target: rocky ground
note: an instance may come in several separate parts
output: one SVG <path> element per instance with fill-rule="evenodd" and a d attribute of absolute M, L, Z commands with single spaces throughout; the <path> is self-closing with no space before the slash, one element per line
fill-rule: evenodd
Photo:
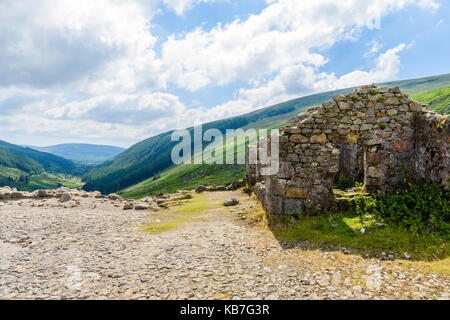
<path fill-rule="evenodd" d="M 170 209 L 165 209 L 163 200 L 156 201 L 151 199 L 138 203 L 138 210 L 123 210 L 135 208 L 137 203 L 127 203 L 117 197 L 106 198 L 97 193 L 69 192 L 63 191 L 51 193 L 50 198 L 41 198 L 37 193 L 0 201 L 0 298 L 7 299 L 436 299 L 449 299 L 450 277 L 443 275 L 429 274 L 405 266 L 397 261 L 383 261 L 335 252 L 302 248 L 285 249 L 265 226 L 249 224 L 241 212 L 256 209 L 257 204 L 244 193 L 228 191 L 205 193 L 208 201 L 222 201 L 235 197 L 240 200 L 240 205 L 227 207 L 221 206 L 206 210 L 195 218 L 173 230 L 156 234 L 141 231 L 140 227 L 160 219 L 170 219 Z"/>

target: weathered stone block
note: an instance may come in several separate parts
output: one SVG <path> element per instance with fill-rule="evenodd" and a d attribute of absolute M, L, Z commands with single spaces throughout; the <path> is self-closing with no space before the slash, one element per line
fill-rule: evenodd
<path fill-rule="evenodd" d="M 305 143 L 309 142 L 309 139 L 307 137 L 297 134 L 293 134 L 295 135 L 290 136 L 289 140 L 293 143 L 299 143 L 297 144 Z"/>
<path fill-rule="evenodd" d="M 311 143 L 318 144 L 325 144 L 327 142 L 327 138 L 325 134 L 321 134 L 319 135 L 315 135 L 311 137 Z"/>
<path fill-rule="evenodd" d="M 333 99 L 335 100 L 333 101 L 339 102 L 346 101 L 347 98 L 343 95 L 336 95 Z"/>
<path fill-rule="evenodd" d="M 308 195 L 308 191 L 306 189 L 294 188 L 290 187 L 292 188 L 287 189 L 286 196 L 287 198 L 294 199 L 306 199 Z"/>

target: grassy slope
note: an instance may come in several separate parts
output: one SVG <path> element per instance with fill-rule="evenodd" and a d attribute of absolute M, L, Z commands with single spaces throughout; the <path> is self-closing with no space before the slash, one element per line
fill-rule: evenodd
<path fill-rule="evenodd" d="M 241 166 L 236 166 L 182 165 L 177 167 L 171 167 L 166 170 L 155 178 L 151 178 L 128 188 L 120 192 L 124 197 L 131 198 L 139 198 L 161 192 L 172 192 L 182 189 L 192 189 L 199 185 L 206 183 L 218 185 L 229 185 L 232 181 L 244 177 L 245 169 Z M 298 103 L 301 107 L 296 107 L 293 111 L 269 117 L 262 117 L 256 122 L 250 123 L 243 127 L 244 129 L 253 128 L 278 128 L 284 125 L 285 122 L 300 112 L 304 111 L 308 107 L 329 99 L 334 96 L 337 92 L 331 92 L 312 96 L 301 103 L 298 102 L 305 98 L 296 99 L 273 107 L 269 107 L 256 112 L 263 112 L 275 107 L 282 109 L 287 108 Z M 409 80 L 400 82 L 388 83 L 392 86 L 399 84 L 404 92 L 413 93 L 423 89 L 432 88 L 450 83 L 450 75 L 440 77 L 433 77 L 417 80 Z M 427 103 L 424 99 L 428 93 L 411 96 L 414 99 Z M 447 94 L 447 99 L 450 94 L 449 90 L 444 90 Z M 442 92 L 443 90 L 437 88 L 436 92 Z M 433 97 L 442 95 L 432 94 Z"/>
<path fill-rule="evenodd" d="M 176 189 L 185 189 L 197 183 L 181 180 L 177 183 L 170 177 L 173 168 L 170 158 L 170 152 L 175 144 L 170 141 L 170 131 L 143 141 L 137 144 L 118 156 L 112 161 L 91 170 L 84 178 L 87 182 L 85 186 L 86 191 L 96 189 L 106 193 L 124 190 L 124 194 L 131 196 L 151 194 L 161 191 L 172 191 Z M 204 125 L 204 130 L 211 128 L 216 128 L 220 130 L 240 128 L 277 128 L 282 126 L 287 120 L 304 111 L 308 107 L 320 104 L 331 99 L 334 95 L 351 91 L 351 89 L 322 93 L 293 100 L 273 106 L 261 109 L 245 115 L 218 121 Z M 392 86 L 399 85 L 404 92 L 411 94 L 421 90 L 438 88 L 450 84 L 450 74 L 414 80 L 401 81 L 388 83 Z M 228 183 L 231 179 L 227 179 L 227 168 L 221 168 L 219 176 L 199 174 L 198 182 L 203 181 L 219 185 Z M 164 172 L 161 178 L 156 181 L 152 181 L 152 177 L 160 172 Z M 200 167 L 195 169 L 205 172 L 211 171 Z M 179 169 L 173 174 L 184 175 Z M 235 171 L 228 173 L 236 178 Z M 193 168 L 186 169 L 193 175 Z"/>
<path fill-rule="evenodd" d="M 26 148 L 0 141 L 0 185 L 8 185 L 12 187 L 16 187 L 20 190 L 25 190 L 29 191 L 41 188 L 55 188 L 61 185 L 72 186 L 79 186 L 73 182 L 69 182 L 74 178 L 66 178 L 66 176 L 81 174 L 83 169 L 82 167 L 75 165 L 72 161 L 47 153 L 40 152 L 29 148 Z M 27 178 L 28 182 L 22 180 Z"/>
<path fill-rule="evenodd" d="M 412 95 L 411 96 L 412 99 L 419 101 L 431 106 L 434 111 L 444 114 L 450 114 L 450 85 L 442 88 Z"/>

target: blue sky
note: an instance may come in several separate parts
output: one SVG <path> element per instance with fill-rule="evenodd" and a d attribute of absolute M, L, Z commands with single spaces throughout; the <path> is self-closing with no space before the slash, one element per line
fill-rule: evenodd
<path fill-rule="evenodd" d="M 314 93 L 370 83 L 422 77 L 450 72 L 450 44 L 448 40 L 450 3 L 443 0 L 353 0 L 339 1 L 325 0 L 307 1 L 285 0 L 136 0 L 126 1 L 104 0 L 93 1 L 45 0 L 38 2 L 31 0 L 1 0 L 0 5 L 0 106 L 0 139 L 19 144 L 46 145 L 69 142 L 103 143 L 127 147 L 143 139 L 167 130 L 191 126 L 195 122 L 206 122 L 241 114 L 290 99 Z"/>

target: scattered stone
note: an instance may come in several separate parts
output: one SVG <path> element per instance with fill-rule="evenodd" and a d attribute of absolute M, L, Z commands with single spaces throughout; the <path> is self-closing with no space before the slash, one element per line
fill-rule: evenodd
<path fill-rule="evenodd" d="M 231 198 L 233 199 L 228 199 L 224 201 L 224 206 L 228 207 L 233 206 L 235 206 L 239 204 L 239 200 L 236 198 Z"/>
<path fill-rule="evenodd" d="M 114 201 L 117 200 L 123 200 L 122 197 L 114 193 L 110 194 L 108 196 L 109 199 Z"/>
<path fill-rule="evenodd" d="M 72 197 L 70 193 L 63 193 L 61 196 L 60 201 L 61 203 L 65 203 L 71 201 L 72 199 Z"/>
<path fill-rule="evenodd" d="M 206 191 L 207 190 L 206 186 L 202 186 L 204 185 L 197 187 L 195 190 L 196 193 L 201 193 Z"/>
<path fill-rule="evenodd" d="M 134 207 L 134 209 L 139 211 L 143 210 L 147 210 L 150 209 L 150 205 L 149 205 L 145 203 L 137 203 Z"/>
<path fill-rule="evenodd" d="M 124 204 L 123 209 L 124 210 L 130 210 L 134 209 L 134 203 L 132 202 L 128 202 Z"/>

